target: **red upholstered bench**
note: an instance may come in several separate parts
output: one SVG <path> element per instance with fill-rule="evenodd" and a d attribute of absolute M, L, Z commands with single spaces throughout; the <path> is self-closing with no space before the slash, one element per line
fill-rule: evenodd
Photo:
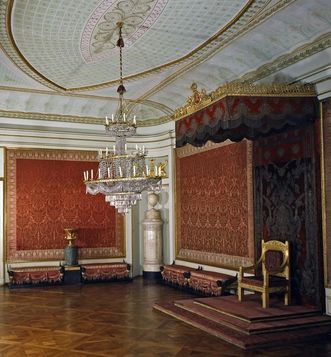
<path fill-rule="evenodd" d="M 169 265 L 165 265 L 161 267 L 161 273 L 163 281 L 164 282 L 168 284 L 175 285 L 181 287 L 187 286 L 188 278 L 190 277 L 190 273 L 195 270 L 194 268 L 190 268 L 185 266 L 173 264 Z"/>
<path fill-rule="evenodd" d="M 129 275 L 130 269 L 130 265 L 124 262 L 122 263 L 109 263 L 91 264 L 87 264 L 81 265 L 81 276 L 83 282 L 102 281 L 121 280 L 131 280 Z"/>
<path fill-rule="evenodd" d="M 191 271 L 189 280 L 188 281 L 189 286 L 194 290 L 205 295 L 212 296 L 219 296 L 224 294 L 226 288 L 230 288 L 235 286 L 238 277 L 236 277 L 221 273 L 203 270 L 199 269 L 200 270 L 195 270 Z"/>
<path fill-rule="evenodd" d="M 9 280 L 9 287 L 22 287 L 28 285 L 49 285 L 62 283 L 64 274 L 63 267 L 47 266 L 49 267 L 35 267 L 13 268 L 8 267 Z"/>

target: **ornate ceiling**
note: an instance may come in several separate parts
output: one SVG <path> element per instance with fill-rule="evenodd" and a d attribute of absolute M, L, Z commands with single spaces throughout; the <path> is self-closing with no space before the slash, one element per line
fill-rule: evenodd
<path fill-rule="evenodd" d="M 116 22 L 124 21 L 124 72 L 127 95 L 140 125 L 152 125 L 170 120 L 174 110 L 184 104 L 189 95 L 192 82 L 196 82 L 199 87 L 211 91 L 225 83 L 240 79 L 252 82 L 265 79 L 272 81 L 275 75 L 283 72 L 290 78 L 288 67 L 309 57 L 328 50 L 331 45 L 331 4 L 329 0 L 147 0 L 0 0 L 0 116 L 98 123 L 103 121 L 103 117 L 117 109 L 116 90 L 119 75 Z"/>

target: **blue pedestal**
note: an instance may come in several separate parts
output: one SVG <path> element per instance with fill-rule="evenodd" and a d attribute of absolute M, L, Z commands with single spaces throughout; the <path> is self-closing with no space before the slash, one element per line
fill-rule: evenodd
<path fill-rule="evenodd" d="M 64 250 L 65 265 L 73 266 L 78 265 L 78 248 L 75 246 L 67 246 Z"/>
<path fill-rule="evenodd" d="M 80 266 L 64 266 L 64 284 L 69 285 L 80 284 L 81 282 L 81 270 Z"/>

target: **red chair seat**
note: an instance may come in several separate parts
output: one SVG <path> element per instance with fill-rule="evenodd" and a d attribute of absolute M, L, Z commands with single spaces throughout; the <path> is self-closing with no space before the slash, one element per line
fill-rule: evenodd
<path fill-rule="evenodd" d="M 253 276 L 251 277 L 245 277 L 242 279 L 242 283 L 256 286 L 261 287 L 263 287 L 263 277 Z M 269 278 L 269 287 L 277 287 L 286 286 L 287 282 L 287 281 L 285 278 L 274 276 L 270 277 Z"/>

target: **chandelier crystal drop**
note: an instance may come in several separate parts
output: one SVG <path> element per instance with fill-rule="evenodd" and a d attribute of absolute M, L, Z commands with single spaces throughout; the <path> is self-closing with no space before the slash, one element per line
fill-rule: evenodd
<path fill-rule="evenodd" d="M 93 170 L 84 172 L 84 181 L 87 193 L 94 195 L 100 193 L 105 195 L 105 201 L 116 208 L 119 213 L 126 214 L 132 206 L 136 204 L 142 197 L 142 191 L 160 191 L 162 178 L 165 176 L 164 164 L 155 165 L 153 159 L 150 159 L 150 163 L 146 165 L 146 160 L 147 152 L 144 146 L 140 147 L 136 146 L 136 150 L 129 152 L 127 149 L 126 138 L 136 135 L 136 117 L 129 116 L 126 109 L 123 96 L 126 90 L 123 84 L 123 67 L 122 50 L 124 43 L 122 36 L 122 30 L 123 22 L 118 22 L 119 34 L 119 38 L 117 44 L 120 54 L 120 84 L 117 90 L 119 97 L 118 108 L 115 115 L 113 113 L 110 118 L 106 117 L 105 129 L 108 135 L 115 138 L 115 144 L 112 149 L 99 150 L 98 158 L 99 162 L 98 172 L 94 173 Z"/>

